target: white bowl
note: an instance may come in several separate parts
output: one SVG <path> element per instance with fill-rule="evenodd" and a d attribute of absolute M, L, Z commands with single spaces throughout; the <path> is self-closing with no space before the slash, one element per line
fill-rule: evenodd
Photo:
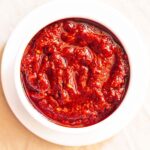
<path fill-rule="evenodd" d="M 21 122 L 30 130 L 41 137 L 47 140 L 58 144 L 74 146 L 85 145 L 92 144 L 97 142 L 102 141 L 114 135 L 127 124 L 136 113 L 142 104 L 146 86 L 146 80 L 148 77 L 148 73 L 146 73 L 147 57 L 146 52 L 143 53 L 143 45 L 140 40 L 138 35 L 134 28 L 130 25 L 126 19 L 115 10 L 109 6 L 100 3 L 96 1 L 79 1 L 81 0 L 71 1 L 67 0 L 63 1 L 59 1 L 55 0 L 57 1 L 52 1 L 40 7 L 32 12 L 26 17 L 22 21 L 17 27 L 13 33 L 5 49 L 6 50 L 11 49 L 9 48 L 17 49 L 17 54 L 15 58 L 15 63 L 13 70 L 14 72 L 13 77 L 15 86 L 15 90 L 23 107 L 32 119 L 32 123 L 36 122 L 34 125 L 38 127 L 39 125 L 43 127 L 38 129 L 42 131 L 36 131 L 29 125 L 28 125 L 22 121 Z M 94 125 L 86 127 L 78 128 L 70 128 L 61 126 L 56 124 L 52 122 L 47 119 L 33 107 L 27 98 L 21 83 L 20 74 L 20 66 L 22 57 L 25 49 L 27 45 L 34 35 L 41 29 L 47 25 L 55 21 L 66 18 L 73 18 L 71 17 L 86 18 L 95 21 L 103 25 L 112 31 L 118 38 L 121 42 L 125 49 L 127 53 L 129 58 L 130 68 L 130 81 L 128 89 L 123 101 L 117 110 L 104 120 Z M 4 86 L 4 93 L 7 87 Z M 2 73 L 2 81 L 4 77 Z M 16 111 L 13 109 L 14 113 Z M 46 132 L 46 130 L 51 132 Z"/>

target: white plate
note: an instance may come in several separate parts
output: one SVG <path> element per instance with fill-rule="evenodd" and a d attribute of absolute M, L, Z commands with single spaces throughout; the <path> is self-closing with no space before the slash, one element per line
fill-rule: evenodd
<path fill-rule="evenodd" d="M 141 44 L 137 34 L 133 27 L 128 23 L 125 18 L 121 16 L 118 12 L 111 8 L 105 5 L 95 1 L 89 2 L 82 0 L 77 0 L 73 2 L 71 1 L 59 1 L 55 0 L 57 1 L 52 1 L 40 7 L 32 12 L 26 17 L 22 21 L 16 28 L 9 39 L 5 48 L 3 55 L 1 71 L 2 83 L 3 89 L 8 103 L 11 109 L 21 123 L 32 132 L 38 136 L 48 141 L 55 143 L 64 145 L 75 146 L 91 144 L 104 140 L 110 137 L 116 133 L 126 125 L 133 117 L 143 102 L 143 98 L 147 87 L 146 83 L 148 78 L 149 73 L 148 70 L 145 74 L 147 63 L 148 65 L 147 59 L 148 61 L 146 50 L 146 48 L 143 54 L 140 48 L 144 48 Z M 132 95 L 136 94 L 131 102 L 131 106 L 125 112 L 121 114 L 122 118 L 103 130 L 98 130 L 90 135 L 86 133 L 78 134 L 72 134 L 54 131 L 35 120 L 31 116 L 24 108 L 19 99 L 15 88 L 14 77 L 14 69 L 16 56 L 23 40 L 24 34 L 28 34 L 25 32 L 29 32 L 30 25 L 33 24 L 35 18 L 36 21 L 38 17 L 41 17 L 42 22 L 38 22 L 40 27 L 49 23 L 47 19 L 45 19 L 47 14 L 51 15 L 51 20 L 55 20 L 55 18 L 62 18 L 65 16 L 75 17 L 81 15 L 86 17 L 84 18 L 89 18 L 89 16 L 93 16 L 93 21 L 95 15 L 99 15 L 102 20 L 102 22 L 106 23 L 108 28 L 113 29 L 119 34 L 123 34 L 124 42 L 128 43 L 129 47 L 133 50 L 136 58 L 133 58 L 136 62 L 142 60 L 142 62 L 137 63 L 135 68 L 139 68 L 139 72 L 136 75 L 137 82 L 134 93 L 132 90 Z M 34 30 L 33 25 L 31 33 L 37 31 L 37 26 Z M 30 40 L 33 35 L 29 33 Z M 137 86 L 139 82 L 139 87 Z M 136 48 L 137 52 L 135 52 Z M 141 88 L 144 87 L 145 89 Z M 67 13 L 70 12 L 70 14 Z"/>

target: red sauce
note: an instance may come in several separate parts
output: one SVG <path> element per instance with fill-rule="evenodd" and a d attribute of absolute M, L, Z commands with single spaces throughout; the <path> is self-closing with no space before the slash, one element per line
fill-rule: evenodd
<path fill-rule="evenodd" d="M 82 127 L 95 124 L 101 121 L 110 115 L 119 105 L 122 101 L 127 90 L 130 75 L 128 57 L 120 43 L 114 35 L 107 29 L 101 25 L 85 19 L 64 19 L 48 25 L 38 32 L 32 39 L 27 46 L 21 64 L 21 78 L 26 94 L 28 98 L 35 108 L 50 120 L 63 126 L 76 127 Z"/>

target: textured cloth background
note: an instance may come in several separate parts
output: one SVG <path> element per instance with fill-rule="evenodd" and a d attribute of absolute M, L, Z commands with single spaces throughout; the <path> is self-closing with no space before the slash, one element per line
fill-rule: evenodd
<path fill-rule="evenodd" d="M 130 124 L 119 133 L 110 139 L 104 142 L 89 146 L 83 147 L 65 147 L 53 144 L 45 141 L 39 138 L 26 129 L 24 127 L 15 117 L 11 111 L 7 104 L 1 88 L 0 86 L 0 150 L 150 150 L 150 92 L 147 93 L 147 97 L 144 105 L 140 111 Z M 22 18 L 29 12 L 34 8 L 49 0 L 0 0 L 0 56 L 2 55 L 3 49 L 7 40 L 9 35 L 16 25 L 20 20 Z M 149 49 L 149 57 L 150 55 L 150 0 L 102 0 L 117 9 L 130 20 L 130 21 L 138 30 L 143 40 Z"/>

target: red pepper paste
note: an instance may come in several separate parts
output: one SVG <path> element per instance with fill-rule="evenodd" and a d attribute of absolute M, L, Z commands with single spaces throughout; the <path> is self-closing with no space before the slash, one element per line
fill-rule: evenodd
<path fill-rule="evenodd" d="M 129 63 L 127 55 L 123 47 L 113 33 L 98 23 L 84 19 L 71 18 L 60 20 L 48 25 L 38 32 L 30 41 L 25 50 L 21 63 L 21 80 L 27 96 L 29 100 L 36 109 L 51 121 L 62 126 L 73 127 L 83 127 L 95 124 L 103 120 L 115 111 L 122 101 L 126 93 L 129 81 L 130 71 Z"/>

